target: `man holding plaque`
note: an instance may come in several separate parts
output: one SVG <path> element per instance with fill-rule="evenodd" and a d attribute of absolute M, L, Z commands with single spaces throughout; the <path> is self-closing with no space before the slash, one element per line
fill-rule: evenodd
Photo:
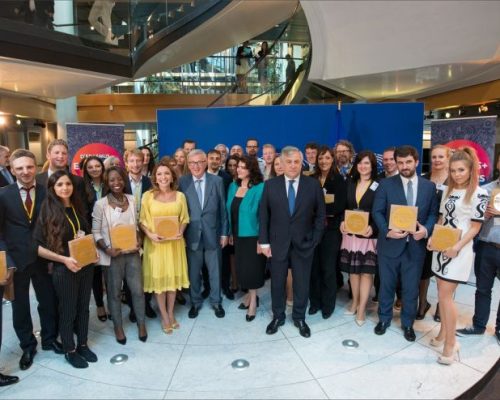
<path fill-rule="evenodd" d="M 438 205 L 435 193 L 435 184 L 416 175 L 419 158 L 417 150 L 411 146 L 401 146 L 396 149 L 395 154 L 399 174 L 382 180 L 376 192 L 372 212 L 373 218 L 379 230 L 377 246 L 380 280 L 379 307 L 379 322 L 375 328 L 375 333 L 382 336 L 391 323 L 393 312 L 393 303 L 398 279 L 401 280 L 403 305 L 401 313 L 401 322 L 405 339 L 409 341 L 415 341 L 415 333 L 413 329 L 413 325 L 416 315 L 419 284 L 426 246 L 426 241 L 421 239 L 429 237 L 437 220 Z M 417 208 L 415 226 L 404 230 L 390 228 L 391 206 L 408 206 Z M 408 217 L 415 208 L 402 208 L 403 214 L 408 212 Z M 411 218 L 400 218 L 406 222 Z"/>
<path fill-rule="evenodd" d="M 225 206 L 225 194 L 223 181 L 220 177 L 206 173 L 207 157 L 203 150 L 195 149 L 189 153 L 187 161 L 190 173 L 180 178 L 179 183 L 179 190 L 184 193 L 188 204 L 190 222 L 185 232 L 190 285 L 191 308 L 188 314 L 189 318 L 196 318 L 203 302 L 203 297 L 201 291 L 201 271 L 204 262 L 208 270 L 210 285 L 209 300 L 217 318 L 222 318 L 226 315 L 221 303 L 222 299 L 220 293 L 221 249 L 227 245 L 229 229 Z"/>
<path fill-rule="evenodd" d="M 40 318 L 42 350 L 52 350 L 59 354 L 63 353 L 61 344 L 56 341 L 58 334 L 56 296 L 51 278 L 46 263 L 39 259 L 37 253 L 37 245 L 33 239 L 33 232 L 40 210 L 42 202 L 46 196 L 46 190 L 45 185 L 37 184 L 35 180 L 36 168 L 36 160 L 34 154 L 28 150 L 18 149 L 13 152 L 10 158 L 10 165 L 18 181 L 0 190 L 0 229 L 3 235 L 3 241 L 17 268 L 14 277 L 14 295 L 15 299 L 12 304 L 13 318 L 13 325 L 23 353 L 19 363 L 21 370 L 25 370 L 30 367 L 37 352 L 37 340 L 34 335 L 30 303 L 30 287 L 32 283 L 38 303 L 38 310 Z"/>

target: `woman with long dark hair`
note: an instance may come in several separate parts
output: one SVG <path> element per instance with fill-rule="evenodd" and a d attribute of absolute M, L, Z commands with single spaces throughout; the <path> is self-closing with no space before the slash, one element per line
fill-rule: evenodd
<path fill-rule="evenodd" d="M 330 318 L 336 306 L 337 283 L 336 276 L 338 255 L 342 239 L 339 228 L 346 205 L 346 184 L 344 178 L 338 173 L 334 163 L 334 153 L 329 147 L 324 146 L 319 148 L 315 163 L 317 167 L 314 177 L 319 180 L 325 196 L 326 217 L 324 233 L 320 243 L 315 249 L 311 273 L 310 290 L 310 302 L 309 315 L 315 314 L 321 309 L 323 319 Z"/>
<path fill-rule="evenodd" d="M 151 149 L 152 148 L 150 148 L 146 146 L 141 146 L 143 147 L 139 147 L 139 149 L 144 155 L 142 174 L 149 177 L 151 176 L 153 169 L 155 165 L 154 155 Z"/>
<path fill-rule="evenodd" d="M 248 290 L 248 294 L 239 308 L 248 310 L 246 317 L 247 322 L 252 321 L 255 317 L 258 304 L 257 290 L 264 285 L 266 259 L 260 252 L 258 243 L 259 227 L 259 206 L 264 186 L 262 174 L 255 157 L 244 156 L 239 159 L 237 170 L 237 180 L 229 186 L 226 207 L 228 212 L 231 229 L 230 242 L 234 243 L 237 276 L 240 286 Z"/>
<path fill-rule="evenodd" d="M 88 222 L 90 227 L 92 224 L 92 212 L 95 202 L 105 196 L 108 190 L 107 186 L 104 183 L 103 176 L 105 169 L 103 161 L 98 156 L 89 156 L 84 160 L 83 167 L 83 179 L 85 184 L 86 198 L 88 214 Z M 93 285 L 92 289 L 97 310 L 97 316 L 100 321 L 105 322 L 107 319 L 107 314 L 104 306 L 103 295 L 104 288 L 103 285 L 103 270 L 101 265 L 95 265 L 94 268 Z"/>
<path fill-rule="evenodd" d="M 89 233 L 90 229 L 78 194 L 74 189 L 70 173 L 65 170 L 58 170 L 48 177 L 47 196 L 42 205 L 40 215 L 33 235 L 39 244 L 38 251 L 39 256 L 54 262 L 52 278 L 58 300 L 59 314 L 59 330 L 66 360 L 75 368 L 87 368 L 89 362 L 97 362 L 97 357 L 87 346 L 89 315 L 89 306 L 94 269 L 93 265 L 79 267 L 76 260 L 69 255 L 68 242 Z M 78 339 L 75 347 L 74 333 Z"/>
<path fill-rule="evenodd" d="M 355 315 L 355 320 L 359 327 L 365 324 L 366 318 L 366 307 L 377 266 L 376 239 L 377 230 L 370 213 L 369 224 L 365 232 L 360 235 L 353 235 L 346 231 L 344 221 L 339 228 L 343 235 L 340 256 L 340 264 L 342 271 L 349 273 L 353 301 L 349 309 L 344 314 L 349 315 Z M 378 184 L 377 179 L 377 162 L 374 153 L 370 151 L 362 151 L 357 154 L 351 170 L 350 177 L 347 184 L 347 210 L 357 210 L 371 213 L 372 206 Z"/>

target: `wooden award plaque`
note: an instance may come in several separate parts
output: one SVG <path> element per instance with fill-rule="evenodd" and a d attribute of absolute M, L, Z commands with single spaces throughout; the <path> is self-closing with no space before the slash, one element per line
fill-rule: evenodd
<path fill-rule="evenodd" d="M 304 171 L 306 170 L 302 171 L 302 174 L 306 176 L 310 176 L 314 174 L 314 171 Z"/>
<path fill-rule="evenodd" d="M 177 216 L 167 216 L 163 217 L 153 217 L 154 227 L 154 232 L 165 239 L 170 239 L 174 238 L 178 235 L 179 231 L 179 221 Z"/>
<path fill-rule="evenodd" d="M 7 273 L 7 266 L 6 255 L 6 251 L 0 251 L 0 281 L 2 281 L 6 279 Z"/>
<path fill-rule="evenodd" d="M 94 263 L 98 261 L 98 256 L 97 249 L 95 245 L 93 234 L 89 234 L 80 238 L 75 239 L 68 242 L 69 251 L 72 258 L 75 258 L 79 267 L 83 267 Z"/>
<path fill-rule="evenodd" d="M 440 225 L 436 224 L 434 227 L 433 233 L 431 237 L 431 246 L 433 251 L 437 251 L 441 252 L 453 246 L 461 239 L 462 231 L 458 229 L 447 226 Z"/>
<path fill-rule="evenodd" d="M 335 195 L 333 194 L 328 194 L 326 193 L 324 194 L 325 204 L 330 204 L 334 203 L 335 197 Z"/>
<path fill-rule="evenodd" d="M 350 210 L 346 210 L 345 213 L 344 223 L 345 229 L 348 233 L 360 235 L 364 234 L 368 227 L 369 221 L 369 212 L 361 211 Z"/>
<path fill-rule="evenodd" d="M 411 232 L 415 232 L 417 228 L 417 221 L 418 207 L 411 206 L 397 205 L 391 205 L 390 214 L 389 225 L 389 229 L 395 229 L 403 231 Z"/>
<path fill-rule="evenodd" d="M 498 211 L 500 211 L 500 189 L 498 188 L 494 189 L 493 189 L 491 193 L 491 198 L 490 202 L 491 206 L 497 210 Z"/>
<path fill-rule="evenodd" d="M 132 251 L 137 249 L 137 241 L 136 224 L 130 224 L 128 225 L 119 225 L 111 228 L 110 231 L 111 246 L 115 249 L 119 249 L 123 252 Z"/>

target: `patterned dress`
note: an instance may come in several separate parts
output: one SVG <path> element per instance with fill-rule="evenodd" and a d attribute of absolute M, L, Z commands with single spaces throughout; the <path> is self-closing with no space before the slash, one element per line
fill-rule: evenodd
<path fill-rule="evenodd" d="M 449 196 L 444 195 L 440 207 L 440 213 L 443 217 L 443 225 L 461 229 L 464 236 L 470 228 L 472 221 L 483 222 L 485 212 L 489 198 L 487 192 L 483 189 L 478 187 L 474 192 L 469 203 L 465 203 L 464 198 L 466 193 L 466 189 L 456 189 L 451 192 Z M 463 247 L 455 258 L 449 258 L 444 256 L 442 252 L 433 252 L 433 258 L 432 269 L 434 274 L 438 277 L 442 279 L 460 283 L 466 283 L 469 277 L 474 262 L 473 241 L 471 241 Z"/>

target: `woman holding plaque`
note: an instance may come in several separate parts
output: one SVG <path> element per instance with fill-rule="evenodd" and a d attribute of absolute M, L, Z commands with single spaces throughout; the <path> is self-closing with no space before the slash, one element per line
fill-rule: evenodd
<path fill-rule="evenodd" d="M 455 332 L 457 317 L 457 311 L 454 302 L 454 293 L 459 283 L 466 283 L 470 274 L 474 259 L 473 246 L 473 239 L 480 231 L 488 201 L 488 193 L 483 189 L 478 187 L 479 179 L 478 175 L 479 165 L 475 150 L 468 146 L 454 152 L 450 159 L 448 188 L 444 192 L 440 207 L 440 215 L 438 224 L 461 230 L 461 238 L 455 245 L 441 252 L 437 251 L 433 252 L 432 270 L 437 278 L 438 294 L 441 317 L 441 327 L 437 337 L 431 339 L 430 345 L 437 347 L 443 346 L 443 351 L 436 361 L 442 364 L 452 364 L 459 349 L 459 344 L 456 340 Z M 432 250 L 432 237 L 428 242 L 428 249 Z"/>
<path fill-rule="evenodd" d="M 319 181 L 324 193 L 326 212 L 325 230 L 320 243 L 315 249 L 312 267 L 309 296 L 310 300 L 309 315 L 315 314 L 321 309 L 323 319 L 329 318 L 335 310 L 337 289 L 337 266 L 338 254 L 342 239 L 339 229 L 346 205 L 346 184 L 344 179 L 337 171 L 334 165 L 334 154 L 328 146 L 321 146 L 318 151 L 316 164 L 318 167 L 314 175 Z"/>
<path fill-rule="evenodd" d="M 144 342 L 148 339 L 145 324 L 145 305 L 142 280 L 141 262 L 139 251 L 136 208 L 134 196 L 123 193 L 128 177 L 123 169 L 119 167 L 112 167 L 105 171 L 103 178 L 105 184 L 109 189 L 109 193 L 95 203 L 93 214 L 92 231 L 100 253 L 100 264 L 107 267 L 106 269 L 108 292 L 108 304 L 112 317 L 114 328 L 115 337 L 118 343 L 125 345 L 127 339 L 123 330 L 121 306 L 121 290 L 123 281 L 125 280 L 131 292 L 132 302 L 137 320 L 139 339 Z M 121 244 L 117 244 L 118 238 L 118 231 L 122 232 L 120 239 Z"/>
<path fill-rule="evenodd" d="M 237 170 L 237 180 L 229 186 L 226 206 L 229 218 L 231 236 L 229 241 L 234 243 L 235 251 L 236 269 L 239 285 L 249 291 L 240 307 L 242 309 L 247 309 L 246 320 L 250 322 L 255 319 L 256 311 L 258 304 L 257 290 L 263 286 L 265 281 L 265 274 L 266 258 L 261 252 L 258 244 L 259 226 L 259 208 L 264 186 L 263 177 L 256 158 L 244 155 L 239 159 Z"/>
<path fill-rule="evenodd" d="M 66 360 L 75 368 L 87 368 L 89 362 L 97 362 L 97 356 L 88 348 L 87 344 L 89 317 L 89 305 L 94 271 L 93 264 L 82 267 L 78 266 L 77 260 L 70 255 L 68 242 L 84 236 L 91 231 L 77 193 L 74 189 L 70 173 L 66 170 L 59 170 L 50 175 L 47 184 L 47 196 L 43 203 L 34 233 L 35 238 L 39 244 L 38 256 L 54 262 L 52 278 L 58 301 L 59 323 L 59 331 Z M 75 347 L 74 333 L 78 339 Z"/>
<path fill-rule="evenodd" d="M 341 269 L 349 274 L 352 291 L 352 304 L 345 314 L 350 315 L 355 315 L 355 320 L 359 327 L 365 324 L 366 316 L 366 307 L 377 266 L 376 243 L 376 226 L 370 215 L 367 226 L 361 234 L 351 234 L 345 220 L 341 223 L 340 228 L 343 235 L 340 256 Z M 357 154 L 351 171 L 351 178 L 347 184 L 347 210 L 362 211 L 370 213 L 378 184 L 377 179 L 377 162 L 374 153 L 370 151 L 363 151 Z"/>
<path fill-rule="evenodd" d="M 92 212 L 95 202 L 107 193 L 107 188 L 104 184 L 103 176 L 105 169 L 103 161 L 98 156 L 90 156 L 85 159 L 83 166 L 83 177 L 85 185 L 89 227 L 92 225 Z M 107 314 L 104 306 L 103 295 L 104 288 L 103 285 L 103 270 L 101 265 L 94 265 L 93 289 L 92 287 L 97 310 L 97 316 L 100 321 L 105 322 L 107 319 Z"/>
<path fill-rule="evenodd" d="M 442 145 L 436 145 L 431 148 L 430 156 L 431 158 L 431 170 L 427 173 L 422 175 L 436 184 L 436 194 L 438 198 L 438 204 L 440 204 L 442 199 L 443 191 L 447 189 L 448 179 L 449 159 L 451 155 L 451 150 L 449 147 Z M 425 257 L 419 289 L 419 303 L 416 318 L 416 320 L 420 320 L 424 319 L 427 312 L 431 306 L 427 299 L 427 295 L 430 279 L 433 275 L 432 270 L 432 251 L 427 251 Z M 436 306 L 436 310 L 434 316 L 434 320 L 440 323 L 439 303 Z"/>
<path fill-rule="evenodd" d="M 176 320 L 174 314 L 174 307 L 177 290 L 189 287 L 186 252 L 183 234 L 189 222 L 188 208 L 184 194 L 177 190 L 177 175 L 168 162 L 161 160 L 154 168 L 152 176 L 152 189 L 143 195 L 140 217 L 140 226 L 145 235 L 143 262 L 144 280 L 144 290 L 148 292 L 154 292 L 161 315 L 163 331 L 167 334 L 172 334 L 173 330 L 179 328 L 179 324 Z M 168 237 L 162 236 L 158 233 L 160 222 L 163 217 L 170 217 L 176 230 Z"/>

